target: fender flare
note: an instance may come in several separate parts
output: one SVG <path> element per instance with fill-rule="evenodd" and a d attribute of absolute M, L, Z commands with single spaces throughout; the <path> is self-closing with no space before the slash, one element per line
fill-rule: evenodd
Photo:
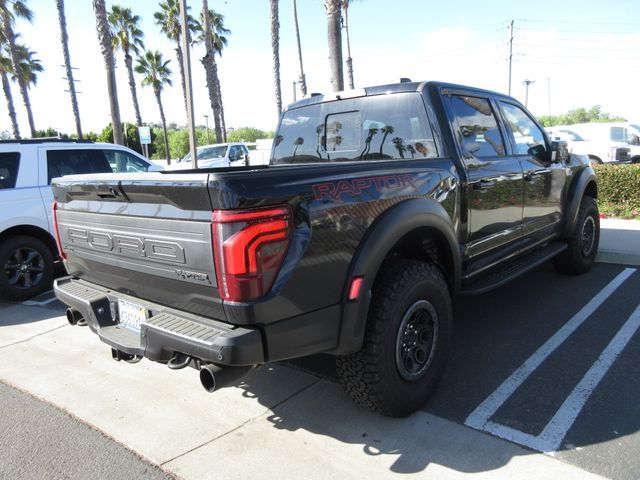
<path fill-rule="evenodd" d="M 573 181 L 571 191 L 567 197 L 567 201 L 565 213 L 565 225 L 562 234 L 562 238 L 569 238 L 575 227 L 577 220 L 579 208 L 586 190 L 591 188 L 594 193 L 594 198 L 597 198 L 597 188 L 596 175 L 592 167 L 588 166 L 579 172 L 578 178 Z"/>
<path fill-rule="evenodd" d="M 461 274 L 461 259 L 459 243 L 450 216 L 440 204 L 432 200 L 424 199 L 411 199 L 402 202 L 387 210 L 370 226 L 353 257 L 348 273 L 343 292 L 340 336 L 337 349 L 331 353 L 342 355 L 359 350 L 363 342 L 366 323 L 371 297 L 371 290 L 376 276 L 387 254 L 399 240 L 409 233 L 417 229 L 426 227 L 434 230 L 448 251 L 446 279 L 453 297 L 459 289 Z M 363 276 L 363 284 L 359 300 L 349 301 L 347 297 L 350 280 L 357 276 Z"/>

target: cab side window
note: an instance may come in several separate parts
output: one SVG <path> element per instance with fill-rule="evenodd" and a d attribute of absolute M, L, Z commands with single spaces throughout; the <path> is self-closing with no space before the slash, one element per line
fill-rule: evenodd
<path fill-rule="evenodd" d="M 548 162 L 550 158 L 545 141 L 544 135 L 542 131 L 534 122 L 524 110 L 518 106 L 507 102 L 500 102 L 504 113 L 507 129 L 510 135 L 514 145 L 516 155 L 531 155 L 544 162 Z"/>
<path fill-rule="evenodd" d="M 496 157 L 505 156 L 505 148 L 503 139 L 499 129 L 497 121 L 488 99 L 479 97 L 462 95 L 450 95 L 450 105 L 457 123 L 456 136 L 465 159 Z"/>
<path fill-rule="evenodd" d="M 0 153 L 0 190 L 15 188 L 19 166 L 20 158 L 20 153 L 16 152 L 8 152 L 4 153 Z"/>

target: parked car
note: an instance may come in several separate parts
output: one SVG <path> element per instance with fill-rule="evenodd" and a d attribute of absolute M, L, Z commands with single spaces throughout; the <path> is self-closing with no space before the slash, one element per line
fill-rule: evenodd
<path fill-rule="evenodd" d="M 0 296 L 12 300 L 24 300 L 51 288 L 53 265 L 58 253 L 54 238 L 54 231 L 51 208 L 53 197 L 50 185 L 53 178 L 74 174 L 158 171 L 162 169 L 130 149 L 118 145 L 80 141 L 35 140 L 0 141 Z"/>
<path fill-rule="evenodd" d="M 566 141 L 570 152 L 581 155 L 586 155 L 589 159 L 593 166 L 605 163 L 630 163 L 632 158 L 630 145 L 625 142 L 618 141 L 612 139 L 608 130 L 588 129 L 590 131 L 589 136 L 585 135 L 579 125 L 570 125 L 566 126 L 560 125 L 547 128 L 546 130 L 552 139 Z"/>
<path fill-rule="evenodd" d="M 215 168 L 241 166 L 249 165 L 249 151 L 247 147 L 244 143 L 223 143 L 201 146 L 196 148 L 198 163 L 198 168 Z M 190 152 L 167 168 L 172 170 L 181 169 L 191 169 L 191 154 Z"/>
<path fill-rule="evenodd" d="M 551 142 L 533 116 L 515 99 L 492 91 L 438 82 L 408 82 L 305 98 L 289 106 L 283 114 L 274 140 L 270 165 L 150 174 L 147 178 L 113 178 L 103 175 L 57 179 L 54 185 L 57 232 L 69 276 L 55 281 L 56 296 L 69 306 L 67 317 L 71 325 L 83 320 L 112 350 L 113 359 L 135 362 L 145 357 L 173 368 L 196 367 L 203 387 L 211 392 L 235 381 L 259 364 L 321 353 L 336 355 L 339 380 L 355 401 L 387 415 L 405 416 L 420 408 L 435 388 L 450 350 L 453 324 L 452 297 L 459 293 L 483 294 L 552 259 L 559 272 L 577 274 L 589 270 L 598 249 L 599 229 L 596 178 L 590 165 L 569 154 L 563 142 Z"/>

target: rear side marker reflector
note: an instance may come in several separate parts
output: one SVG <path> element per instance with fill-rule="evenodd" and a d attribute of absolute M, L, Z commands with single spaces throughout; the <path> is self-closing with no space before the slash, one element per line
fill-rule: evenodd
<path fill-rule="evenodd" d="M 356 277 L 352 279 L 349 290 L 348 299 L 349 301 L 355 300 L 359 297 L 361 288 L 363 283 L 363 277 L 359 276 L 361 277 Z"/>
<path fill-rule="evenodd" d="M 267 294 L 273 285 L 288 249 L 292 228 L 292 217 L 291 210 L 287 205 L 262 209 L 234 210 L 217 210 L 213 212 L 211 227 L 216 273 L 220 294 L 223 299 L 236 302 L 255 300 Z"/>

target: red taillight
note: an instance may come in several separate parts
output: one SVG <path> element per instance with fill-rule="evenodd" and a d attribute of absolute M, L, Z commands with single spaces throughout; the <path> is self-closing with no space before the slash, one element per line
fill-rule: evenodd
<path fill-rule="evenodd" d="M 56 201 L 54 201 L 52 206 L 54 227 L 56 243 L 57 245 L 60 257 L 64 260 L 67 260 L 67 256 L 63 249 L 60 236 L 57 216 L 57 212 L 58 206 Z"/>
<path fill-rule="evenodd" d="M 245 301 L 258 299 L 266 294 L 272 286 L 280 269 L 288 248 L 291 232 L 291 209 L 287 206 L 252 210 L 217 210 L 212 213 L 212 236 L 217 280 L 220 293 L 223 299 L 233 301 Z"/>

